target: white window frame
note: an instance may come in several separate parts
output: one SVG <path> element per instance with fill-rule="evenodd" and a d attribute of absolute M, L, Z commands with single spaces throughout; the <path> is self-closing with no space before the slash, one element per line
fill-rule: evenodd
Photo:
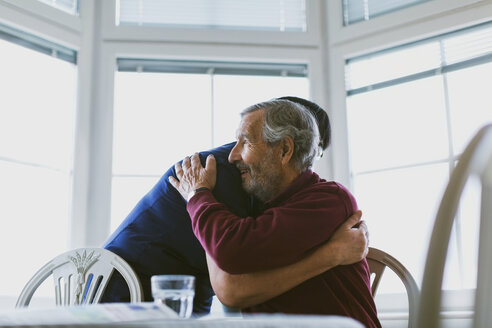
<path fill-rule="evenodd" d="M 434 0 L 433 1 L 414 6 L 409 8 L 345 27 L 351 31 L 336 35 L 337 27 L 329 31 L 329 54 L 328 58 L 330 95 L 328 108 L 332 109 L 333 133 L 334 142 L 332 146 L 333 162 L 333 173 L 337 180 L 349 187 L 351 186 L 351 178 L 349 169 L 350 158 L 348 148 L 348 138 L 347 131 L 345 75 L 344 69 L 346 59 L 366 54 L 415 41 L 488 21 L 492 18 L 489 14 L 492 7 L 491 1 L 475 0 L 464 0 L 461 8 L 453 8 L 450 3 L 457 3 L 453 0 L 448 1 Z M 327 11 L 341 10 L 341 1 L 328 2 Z M 343 26 L 341 17 L 338 22 Z M 405 17 L 406 15 L 420 18 Z M 432 4 L 431 8 L 426 5 Z M 441 6 L 440 10 L 437 5 Z"/>
<path fill-rule="evenodd" d="M 436 19 L 447 13 L 472 7 L 487 1 L 485 0 L 433 0 L 415 5 L 378 16 L 372 18 L 366 21 L 363 21 L 344 26 L 343 21 L 343 11 L 342 0 L 327 1 L 328 12 L 337 13 L 341 15 L 332 15 L 328 21 L 328 29 L 330 44 L 333 45 L 345 43 L 351 41 L 357 42 L 368 37 L 373 37 L 380 33 L 385 33 L 392 29 L 403 27 L 406 25 L 415 24 Z M 430 29 L 426 29 L 423 33 L 428 33 Z M 398 34 L 400 31 L 394 31 Z"/>
<path fill-rule="evenodd" d="M 106 76 L 114 76 L 116 59 L 122 57 L 192 60 L 228 61 L 235 60 L 252 61 L 261 58 L 262 62 L 303 63 L 308 64 L 308 75 L 312 91 L 313 80 L 322 78 L 320 71 L 313 71 L 312 67 L 320 66 L 320 59 L 316 51 L 308 49 L 264 49 L 264 47 L 248 46 L 246 52 L 251 52 L 254 56 L 245 56 L 246 49 L 241 46 L 219 45 L 199 45 L 143 43 L 110 42 L 104 45 L 104 62 L 101 66 Z M 110 215 L 110 204 L 108 196 L 112 172 L 112 137 L 113 93 L 108 91 L 114 89 L 114 80 L 108 78 L 102 90 L 107 89 L 107 98 L 100 100 L 105 103 L 95 114 L 94 119 L 106 127 L 100 133 L 99 142 L 93 146 L 98 148 L 96 159 L 98 163 L 94 163 L 94 170 L 98 171 L 99 178 L 93 182 L 98 184 L 91 193 L 97 202 L 94 206 L 94 210 L 90 215 L 96 221 L 103 220 Z M 109 226 L 97 231 L 101 238 L 106 238 L 109 233 Z M 105 142 L 101 142 L 104 138 Z"/>

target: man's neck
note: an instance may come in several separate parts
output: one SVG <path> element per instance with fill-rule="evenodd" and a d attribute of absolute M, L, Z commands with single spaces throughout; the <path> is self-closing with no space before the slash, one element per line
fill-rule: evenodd
<path fill-rule="evenodd" d="M 269 202 L 274 199 L 290 186 L 294 180 L 298 178 L 301 174 L 302 172 L 294 168 L 289 166 L 288 168 L 284 169 L 284 171 L 283 178 L 281 183 L 277 189 L 277 192 L 265 202 Z"/>

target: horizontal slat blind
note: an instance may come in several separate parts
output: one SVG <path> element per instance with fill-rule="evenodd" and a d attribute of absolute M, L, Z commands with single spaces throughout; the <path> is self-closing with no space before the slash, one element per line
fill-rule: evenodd
<path fill-rule="evenodd" d="M 30 34 L 2 24 L 0 24 L 0 39 L 6 40 L 31 49 L 66 61 L 75 64 L 77 60 L 77 52 L 74 50 L 57 44 L 38 37 Z"/>
<path fill-rule="evenodd" d="M 79 10 L 78 9 L 78 0 L 36 0 L 44 3 L 64 11 L 73 15 L 78 15 Z"/>
<path fill-rule="evenodd" d="M 472 27 L 430 38 L 413 43 L 358 57 L 347 60 L 346 71 L 346 84 L 347 94 L 351 95 L 365 92 L 457 70 L 481 64 L 492 61 L 492 21 Z M 382 71 L 380 67 L 388 67 Z"/>
<path fill-rule="evenodd" d="M 174 0 L 117 0 L 117 22 L 122 25 L 157 25 L 175 27 L 186 27 L 216 29 L 268 30 L 277 31 L 298 31 L 302 32 L 306 30 L 305 0 Z"/>
<path fill-rule="evenodd" d="M 492 24 L 487 27 L 473 30 L 464 30 L 462 34 L 458 33 L 452 36 L 442 39 L 444 53 L 445 64 L 452 64 L 469 60 L 475 58 L 481 57 L 487 54 L 492 54 Z"/>
<path fill-rule="evenodd" d="M 239 62 L 203 61 L 162 60 L 150 59 L 117 58 L 118 71 L 158 72 L 175 73 L 215 74 L 232 75 L 251 75 L 305 77 L 307 76 L 307 64 L 291 64 L 263 63 Z"/>
<path fill-rule="evenodd" d="M 431 0 L 342 0 L 343 2 L 344 25 L 347 25 L 362 21 L 371 19 L 375 17 L 421 3 L 426 2 Z"/>

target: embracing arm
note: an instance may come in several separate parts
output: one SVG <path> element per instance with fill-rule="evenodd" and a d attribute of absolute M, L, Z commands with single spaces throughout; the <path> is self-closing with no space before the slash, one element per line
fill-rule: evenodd
<path fill-rule="evenodd" d="M 255 305 L 277 296 L 291 289 L 305 281 L 318 275 L 338 265 L 346 265 L 360 261 L 367 255 L 368 247 L 368 235 L 367 228 L 364 222 L 360 220 L 362 212 L 358 211 L 339 227 L 330 240 L 321 246 L 312 253 L 295 263 L 286 266 L 268 270 L 244 274 L 230 274 L 220 269 L 207 254 L 207 261 L 212 286 L 219 300 L 228 307 L 243 308 Z"/>

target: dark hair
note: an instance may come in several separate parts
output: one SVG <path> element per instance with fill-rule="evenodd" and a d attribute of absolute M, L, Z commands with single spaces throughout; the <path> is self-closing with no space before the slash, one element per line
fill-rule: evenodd
<path fill-rule="evenodd" d="M 315 103 L 306 99 L 292 96 L 285 96 L 277 98 L 278 99 L 288 100 L 302 105 L 311 112 L 311 113 L 316 119 L 319 131 L 320 139 L 320 145 L 323 150 L 326 150 L 329 145 L 331 141 L 331 127 L 329 118 L 325 110 Z"/>

